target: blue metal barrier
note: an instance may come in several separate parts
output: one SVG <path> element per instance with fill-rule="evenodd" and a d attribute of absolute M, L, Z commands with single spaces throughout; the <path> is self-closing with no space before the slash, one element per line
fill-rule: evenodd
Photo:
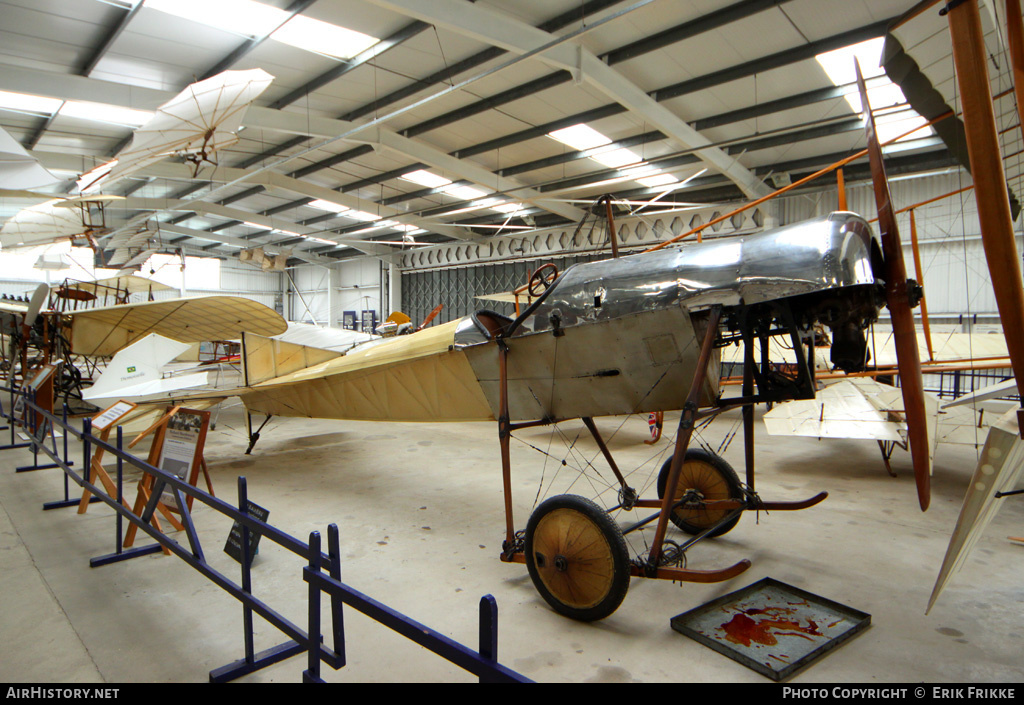
<path fill-rule="evenodd" d="M 337 525 L 328 526 L 329 553 L 321 553 L 319 532 L 312 532 L 307 544 L 248 513 L 246 478 L 238 477 L 239 509 L 124 451 L 120 426 L 115 446 L 91 433 L 91 419 L 86 419 L 80 432 L 63 419 L 59 419 L 25 397 L 26 408 L 42 414 L 52 427 L 64 430 L 64 459 L 58 455 L 55 438 L 53 451 L 33 435 L 33 453 L 44 452 L 65 474 L 65 482 L 70 479 L 116 511 L 115 552 L 90 559 L 90 566 L 96 567 L 167 549 L 242 603 L 244 655 L 240 660 L 209 672 L 210 682 L 229 681 L 305 652 L 308 665 L 302 676 L 305 682 L 322 682 L 320 667 L 321 661 L 335 670 L 345 667 L 343 605 L 347 604 L 393 630 L 477 676 L 481 682 L 530 682 L 527 678 L 497 663 L 497 606 L 492 595 L 482 598 L 480 610 L 480 648 L 476 652 L 388 607 L 341 582 L 340 554 Z M 250 542 L 254 531 L 307 561 L 301 576 L 308 585 L 308 626 L 304 630 L 252 594 Z M 186 500 L 186 494 L 230 518 L 242 527 L 241 585 L 211 567 L 205 559 Z M 123 504 L 123 465 L 127 463 L 154 477 L 153 497 L 140 517 Z M 150 522 L 165 485 L 177 498 L 188 543 L 187 547 L 154 527 Z M 116 458 L 118 497 L 112 497 L 92 481 L 90 456 L 94 447 L 102 448 Z M 254 653 L 252 613 L 258 614 L 286 635 L 289 640 L 259 653 Z M 156 544 L 123 550 L 123 518 L 154 539 Z M 321 593 L 327 593 L 331 604 L 333 648 L 324 644 L 320 630 Z M 67 459 L 67 438 L 70 433 L 82 440 L 85 477 L 78 474 Z M 0 403 L 0 417 L 9 418 L 12 425 L 22 423 L 13 413 L 7 414 Z M 71 506 L 79 503 L 69 499 L 65 484 L 65 500 L 50 505 Z"/>

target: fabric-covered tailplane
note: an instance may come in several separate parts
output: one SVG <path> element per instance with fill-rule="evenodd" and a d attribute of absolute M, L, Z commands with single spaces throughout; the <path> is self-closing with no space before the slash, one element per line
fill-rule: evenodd
<path fill-rule="evenodd" d="M 341 356 L 340 352 L 325 350 L 263 337 L 253 334 L 242 334 L 242 349 L 243 377 L 246 385 L 250 386 L 316 365 Z"/>

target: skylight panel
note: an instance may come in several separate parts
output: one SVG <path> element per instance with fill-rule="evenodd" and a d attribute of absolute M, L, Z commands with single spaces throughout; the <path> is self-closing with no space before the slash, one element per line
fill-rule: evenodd
<path fill-rule="evenodd" d="M 638 162 L 642 161 L 639 155 L 626 148 L 619 148 L 610 151 L 591 155 L 592 159 L 610 168 L 616 168 L 630 164 L 634 164 Z"/>
<path fill-rule="evenodd" d="M 880 59 L 884 40 L 883 36 L 870 40 L 825 53 L 817 55 L 816 59 L 834 84 L 839 85 L 851 83 L 857 79 L 854 64 L 855 59 L 859 62 L 864 78 L 867 79 L 884 74 L 884 70 L 880 67 Z"/>
<path fill-rule="evenodd" d="M 400 178 L 417 184 L 431 188 L 435 188 L 447 185 L 453 183 L 448 179 L 425 170 L 417 170 L 402 175 Z"/>
<path fill-rule="evenodd" d="M 59 114 L 63 116 L 127 126 L 140 126 L 148 122 L 154 116 L 153 112 L 137 110 L 118 106 L 97 103 L 78 101 L 66 101 L 59 110 Z"/>
<path fill-rule="evenodd" d="M 105 104 L 82 101 L 65 101 L 55 98 L 10 92 L 0 91 L 0 108 L 23 112 L 45 115 L 51 115 L 57 112 L 64 116 L 128 126 L 141 126 L 153 117 L 154 112 L 138 110 Z"/>
<path fill-rule="evenodd" d="M 309 51 L 345 59 L 351 58 L 379 42 L 379 39 L 350 29 L 304 16 L 298 15 L 272 34 L 272 39 Z"/>
<path fill-rule="evenodd" d="M 548 133 L 548 136 L 573 148 L 581 151 L 611 143 L 610 139 L 587 125 L 581 123 Z"/>
<path fill-rule="evenodd" d="M 237 34 L 252 36 L 265 36 L 272 32 L 288 19 L 289 12 L 250 0 L 145 0 L 145 6 L 163 12 Z"/>
<path fill-rule="evenodd" d="M 662 173 L 636 179 L 636 181 L 648 187 L 653 187 L 677 183 L 679 179 L 669 174 Z"/>
<path fill-rule="evenodd" d="M 910 111 L 906 111 L 892 115 L 876 118 L 876 129 L 879 142 L 886 142 L 927 123 L 926 119 Z M 928 127 L 920 130 L 906 137 L 907 140 L 918 139 L 932 134 L 932 129 Z"/>
<path fill-rule="evenodd" d="M 236 34 L 253 37 L 266 37 L 305 50 L 338 58 L 347 59 L 378 43 L 379 39 L 353 30 L 302 15 L 291 16 L 288 11 L 251 0 L 145 0 L 145 7 L 150 8 Z"/>
<path fill-rule="evenodd" d="M 465 200 L 473 200 L 487 195 L 486 192 L 480 190 L 473 187 L 465 186 L 455 186 L 444 191 L 446 193 Z"/>
<path fill-rule="evenodd" d="M 337 245 L 338 243 L 334 241 L 309 235 L 301 235 L 304 239 L 309 241 L 314 242 L 331 245 Z"/>
<path fill-rule="evenodd" d="M 321 199 L 317 199 L 305 204 L 308 206 L 319 209 L 339 213 L 343 213 L 349 211 L 349 207 Z"/>
<path fill-rule="evenodd" d="M 855 59 L 859 64 L 865 81 L 875 78 L 867 88 L 868 99 L 873 111 L 907 103 L 906 99 L 900 88 L 885 77 L 884 69 L 880 65 L 884 39 L 881 37 L 818 55 L 816 59 L 833 83 L 838 86 L 852 83 L 856 81 Z M 876 115 L 876 123 L 879 123 L 879 139 L 883 142 L 912 128 L 914 124 L 901 122 L 907 129 L 884 130 L 886 137 L 880 124 L 887 120 L 881 116 Z M 855 114 L 861 114 L 862 108 L 859 91 L 851 91 L 844 96 Z M 914 139 L 933 134 L 933 130 L 929 127 L 907 138 Z"/>
<path fill-rule="evenodd" d="M 0 91 L 0 108 L 9 109 L 15 111 L 50 115 L 59 109 L 63 101 L 57 99 L 4 91 Z"/>
<path fill-rule="evenodd" d="M 382 216 L 358 210 L 350 210 L 342 214 L 346 217 L 362 221 L 373 221 L 380 220 Z"/>

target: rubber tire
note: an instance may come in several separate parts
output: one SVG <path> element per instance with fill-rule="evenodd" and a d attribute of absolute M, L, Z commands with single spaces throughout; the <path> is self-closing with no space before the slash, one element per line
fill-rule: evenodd
<path fill-rule="evenodd" d="M 710 467 L 726 485 L 728 492 L 728 497 L 723 496 L 707 497 L 711 499 L 744 499 L 742 486 L 737 474 L 728 462 L 718 455 L 698 448 L 687 450 L 680 479 L 681 485 L 686 477 L 686 463 L 700 462 Z M 700 533 L 720 519 L 724 513 L 712 520 L 699 521 L 682 515 L 683 509 L 671 512 L 670 519 L 679 529 L 693 536 Z M 664 498 L 672 461 L 671 456 L 663 465 L 659 473 L 657 489 L 659 500 Z M 723 535 L 736 526 L 741 515 L 738 515 L 727 523 L 708 534 L 709 538 Z"/>
<path fill-rule="evenodd" d="M 630 579 L 630 564 L 628 550 L 621 529 L 604 510 L 591 500 L 575 495 L 557 495 L 546 500 L 538 506 L 531 516 L 527 525 L 525 539 L 525 553 L 527 568 L 537 590 L 549 605 L 558 613 L 575 620 L 587 622 L 603 619 L 613 613 L 621 603 L 628 590 Z M 583 605 L 574 605 L 554 592 L 545 581 L 545 576 L 553 576 L 557 574 L 539 566 L 534 546 L 538 528 L 546 529 L 557 511 L 559 518 L 567 518 L 588 523 L 604 538 L 605 545 L 597 548 L 599 552 L 598 558 L 605 562 L 603 568 L 607 573 L 607 585 L 605 590 L 599 591 L 595 599 Z M 582 563 L 569 556 L 567 568 L 558 573 L 571 573 L 574 568 L 579 569 Z M 546 563 L 548 557 L 541 557 L 541 563 Z"/>

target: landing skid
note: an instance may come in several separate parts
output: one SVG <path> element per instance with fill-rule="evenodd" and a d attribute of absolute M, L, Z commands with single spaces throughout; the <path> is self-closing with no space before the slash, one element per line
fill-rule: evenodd
<path fill-rule="evenodd" d="M 254 433 L 252 430 L 252 415 L 248 412 L 246 413 L 247 421 L 247 429 L 249 440 L 248 447 L 244 454 L 249 455 L 260 438 L 260 432 L 272 417 L 269 413 Z"/>

